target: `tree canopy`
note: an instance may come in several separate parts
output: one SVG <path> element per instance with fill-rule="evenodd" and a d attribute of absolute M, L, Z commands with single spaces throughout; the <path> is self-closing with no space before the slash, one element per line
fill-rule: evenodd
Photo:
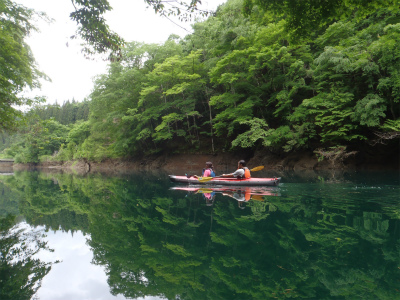
<path fill-rule="evenodd" d="M 77 36 L 81 37 L 85 42 L 84 52 L 89 55 L 96 53 L 110 53 L 111 57 L 120 56 L 121 47 L 125 44 L 125 41 L 110 29 L 104 18 L 104 14 L 108 11 L 112 10 L 108 0 L 71 0 L 75 10 L 70 14 L 70 18 L 78 24 Z M 200 0 L 180 1 L 150 0 L 144 0 L 145 3 L 161 16 L 167 17 L 173 15 L 178 17 L 182 21 L 192 20 L 196 16 L 207 16 L 212 12 L 197 8 L 201 2 Z"/>
<path fill-rule="evenodd" d="M 54 149 L 55 143 L 37 141 L 42 149 L 29 157 L 33 143 L 27 138 L 7 153 L 25 153 L 24 158 L 64 160 L 75 159 L 100 160 L 108 158 L 125 158 L 164 153 L 209 153 L 244 150 L 250 158 L 256 151 L 267 151 L 280 155 L 290 152 L 300 151 L 315 152 L 321 157 L 342 153 L 342 157 L 367 149 L 376 150 L 380 144 L 385 155 L 395 155 L 399 146 L 396 141 L 400 135 L 400 99 L 399 80 L 400 58 L 398 53 L 400 13 L 390 7 L 381 7 L 362 19 L 342 16 L 341 19 L 314 30 L 314 38 L 293 40 L 296 30 L 288 28 L 289 17 L 272 18 L 272 12 L 253 9 L 251 17 L 243 16 L 243 0 L 231 0 L 219 7 L 215 15 L 193 25 L 193 33 L 182 39 L 173 35 L 162 44 L 127 43 L 121 50 L 120 59 L 110 62 L 107 72 L 98 76 L 86 107 L 90 110 L 88 117 L 79 120 L 73 116 L 78 106 L 66 105 L 61 115 L 54 113 L 55 121 L 68 126 L 58 131 L 59 150 Z M 53 108 L 48 107 L 45 114 L 37 110 L 41 129 L 52 123 L 45 122 Z M 30 126 L 27 133 L 37 127 Z"/>
<path fill-rule="evenodd" d="M 17 4 L 9 0 L 1 0 L 0 3 L 0 129 L 2 130 L 15 128 L 16 121 L 23 115 L 15 106 L 25 105 L 29 105 L 33 103 L 32 99 L 23 98 L 18 95 L 24 88 L 29 87 L 31 88 L 40 86 L 39 79 L 46 76 L 38 70 L 36 63 L 29 47 L 25 42 L 25 39 L 35 28 L 31 21 L 34 11 Z"/>
<path fill-rule="evenodd" d="M 300 1 L 292 0 L 244 0 L 243 5 L 243 10 L 246 15 L 251 15 L 256 8 L 273 13 L 276 17 L 285 19 L 287 28 L 292 30 L 297 34 L 304 36 L 311 37 L 315 35 L 317 29 L 324 29 L 334 22 L 345 19 L 353 18 L 359 21 L 369 16 L 374 13 L 379 9 L 383 7 L 393 12 L 399 12 L 398 0 L 332 0 L 328 1 L 314 0 L 304 0 Z"/>
<path fill-rule="evenodd" d="M 44 78 L 48 79 L 46 75 L 39 71 L 29 46 L 25 43 L 25 38 L 36 29 L 33 23 L 33 16 L 38 14 L 42 18 L 47 18 L 44 13 L 40 13 L 9 0 L 0 0 L 0 119 L 0 129 L 12 129 L 23 115 L 15 106 L 30 105 L 43 99 L 34 100 L 21 97 L 19 93 L 25 88 L 31 88 L 40 87 L 39 79 Z M 83 51 L 87 55 L 98 53 L 109 53 L 114 60 L 119 54 L 124 42 L 122 38 L 111 30 L 104 19 L 104 14 L 112 9 L 107 0 L 71 0 L 75 10 L 70 14 L 70 18 L 78 24 L 77 32 L 72 38 L 81 37 L 85 44 Z M 148 5 L 154 9 L 156 13 L 167 16 L 172 14 L 177 15 L 183 20 L 189 20 L 195 12 L 206 15 L 210 12 L 198 10 L 197 6 L 201 1 L 195 0 L 188 2 L 176 2 L 153 0 L 144 0 Z"/>

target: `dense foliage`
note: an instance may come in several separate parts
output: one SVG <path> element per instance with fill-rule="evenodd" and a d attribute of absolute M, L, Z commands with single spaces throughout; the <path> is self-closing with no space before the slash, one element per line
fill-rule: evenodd
<path fill-rule="evenodd" d="M 218 9 L 214 16 L 193 25 L 194 32 L 182 39 L 172 35 L 163 45 L 130 42 L 122 50 L 120 59 L 110 64 L 106 74 L 97 77 L 90 101 L 90 113 L 88 121 L 75 123 L 67 133 L 59 136 L 61 149 L 51 158 L 57 160 L 81 159 L 96 160 L 117 157 L 129 157 L 167 152 L 216 152 L 245 149 L 249 153 L 263 148 L 276 153 L 299 151 L 316 151 L 323 156 L 334 148 L 336 152 L 357 151 L 378 143 L 387 143 L 388 147 L 399 147 L 395 141 L 400 135 L 400 56 L 397 47 L 400 42 L 400 15 L 392 6 L 384 7 L 375 1 L 375 10 L 364 9 L 365 18 L 354 18 L 339 13 L 330 23 L 315 29 L 312 40 L 296 36 L 296 28 L 289 27 L 290 17 L 277 17 L 273 6 L 253 6 L 249 17 L 243 15 L 243 0 L 231 0 Z M 54 154 L 53 143 L 45 142 L 43 154 Z M 58 121 L 65 126 L 72 119 L 66 113 Z"/>
<path fill-rule="evenodd" d="M 0 0 L 0 130 L 8 130 L 13 129 L 16 125 L 18 120 L 21 116 L 21 112 L 16 107 L 22 105 L 29 105 L 33 103 L 32 99 L 26 99 L 17 95 L 26 87 L 34 88 L 39 86 L 38 79 L 46 76 L 36 69 L 36 64 L 30 49 L 24 40 L 35 28 L 30 21 L 35 13 L 31 10 L 16 4 L 9 0 Z"/>
<path fill-rule="evenodd" d="M 389 10 L 398 12 L 399 8 L 397 0 L 332 0 L 328 1 L 312 0 L 304 0 L 300 1 L 292 0 L 244 0 L 243 8 L 246 15 L 251 15 L 254 9 L 260 9 L 274 13 L 275 17 L 280 18 L 285 17 L 287 27 L 293 30 L 298 34 L 309 37 L 315 36 L 316 30 L 325 28 L 335 22 L 345 18 L 355 18 L 359 20 L 366 18 L 380 8 L 384 7 Z"/>
<path fill-rule="evenodd" d="M 23 163 L 33 162 L 35 163 L 39 162 L 41 157 L 44 158 L 58 152 L 61 146 L 70 140 L 76 142 L 80 139 L 77 136 L 76 129 L 81 127 L 88 120 L 89 108 L 89 101 L 79 102 L 71 101 L 65 101 L 62 105 L 35 106 L 24 116 L 28 123 L 20 125 L 18 132 L 12 134 L 5 132 L 0 134 L 2 141 L 0 144 L 0 150 L 3 150 L 3 155 L 7 158 L 15 158 L 16 162 Z"/>
<path fill-rule="evenodd" d="M 122 60 L 111 65 L 108 73 L 98 78 L 92 95 L 90 123 L 92 127 L 91 143 L 101 144 L 105 155 L 129 156 L 166 150 L 175 151 L 201 150 L 206 151 L 228 149 L 232 147 L 251 149 L 266 147 L 272 151 L 306 149 L 314 150 L 319 147 L 346 146 L 356 148 L 360 141 L 365 143 L 375 139 L 374 131 L 399 131 L 399 109 L 398 72 L 400 61 L 396 47 L 400 37 L 398 29 L 399 15 L 383 8 L 376 11 L 364 20 L 345 19 L 332 24 L 312 42 L 290 43 L 292 32 L 287 29 L 285 20 L 273 21 L 266 12 L 252 16 L 265 24 L 255 23 L 241 14 L 242 1 L 230 1 L 218 10 L 217 15 L 194 25 L 194 33 L 179 42 L 172 37 L 163 45 L 128 44 L 124 51 Z"/>
<path fill-rule="evenodd" d="M 85 100 L 82 102 L 77 102 L 73 99 L 72 101 L 67 100 L 61 105 L 58 104 L 42 106 L 36 106 L 30 111 L 30 115 L 38 116 L 41 120 L 45 120 L 52 119 L 64 125 L 71 125 L 79 121 L 87 121 L 89 116 L 89 101 Z"/>

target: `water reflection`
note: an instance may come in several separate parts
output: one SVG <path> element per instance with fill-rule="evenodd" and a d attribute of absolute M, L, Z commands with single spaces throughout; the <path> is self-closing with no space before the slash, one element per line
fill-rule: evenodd
<path fill-rule="evenodd" d="M 42 280 L 49 272 L 53 263 L 41 260 L 37 256 L 45 251 L 52 251 L 44 240 L 43 232 L 37 229 L 33 229 L 23 223 L 15 224 L 15 216 L 8 214 L 0 218 L 0 299 L 30 299 L 34 297 L 41 285 Z"/>
<path fill-rule="evenodd" d="M 34 172 L 16 172 L 15 176 L 1 176 L 0 219 L 9 211 L 23 216 L 32 227 L 42 226 L 58 238 L 67 232 L 76 241 L 85 236 L 84 242 L 90 251 L 92 265 L 100 266 L 111 294 L 120 298 L 138 299 L 149 297 L 172 299 L 276 299 L 294 298 L 313 299 L 395 299 L 399 297 L 400 259 L 400 213 L 398 177 L 346 174 L 332 176 L 287 174 L 279 187 L 252 188 L 173 186 L 163 174 L 133 174 L 117 177 L 90 175 L 81 177 L 70 174 L 49 174 Z M 64 263 L 85 275 L 90 267 L 75 260 L 71 250 L 71 260 Z M 52 270 L 44 277 L 63 282 L 62 276 Z M 75 280 L 70 286 L 80 286 Z M 62 253 L 56 247 L 55 255 Z M 92 300 L 96 294 L 86 296 Z"/>

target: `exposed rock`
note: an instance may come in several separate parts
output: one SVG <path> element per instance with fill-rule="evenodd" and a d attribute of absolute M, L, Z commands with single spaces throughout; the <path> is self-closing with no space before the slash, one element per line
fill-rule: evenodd
<path fill-rule="evenodd" d="M 274 170 L 279 171 L 294 170 L 298 171 L 305 170 L 322 170 L 337 169 L 343 170 L 372 169 L 400 169 L 399 159 L 399 155 L 392 155 L 374 160 L 372 155 L 368 153 L 363 153 L 350 157 L 339 164 L 333 164 L 328 160 L 319 161 L 315 154 L 311 152 L 292 153 L 283 155 L 276 154 L 266 151 L 256 151 L 252 157 L 246 157 L 243 155 L 230 153 L 210 154 L 171 154 L 155 156 L 147 156 L 142 158 L 130 159 L 110 159 L 100 162 L 91 162 L 83 160 L 63 163 L 59 162 L 47 162 L 36 166 L 32 164 L 22 165 L 13 165 L 16 169 L 39 168 L 70 170 L 80 174 L 85 174 L 89 172 L 124 173 L 134 170 L 163 170 L 171 174 L 178 170 L 191 174 L 199 175 L 207 160 L 212 162 L 217 173 L 232 172 L 237 166 L 237 162 L 241 159 L 247 160 L 249 169 L 260 165 L 265 166 L 265 170 Z"/>

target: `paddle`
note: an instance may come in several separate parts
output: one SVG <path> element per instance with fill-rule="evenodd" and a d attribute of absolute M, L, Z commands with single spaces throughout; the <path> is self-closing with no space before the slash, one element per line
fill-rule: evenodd
<path fill-rule="evenodd" d="M 265 168 L 263 167 L 265 166 L 260 166 L 256 167 L 250 170 L 252 172 L 259 171 Z"/>
<path fill-rule="evenodd" d="M 214 178 L 222 178 L 220 177 L 200 177 L 198 178 L 199 182 L 206 182 L 210 181 Z M 259 171 L 265 168 L 263 167 L 265 166 L 258 166 L 249 170 L 252 172 Z"/>
<path fill-rule="evenodd" d="M 213 179 L 213 178 L 217 178 L 215 177 L 199 177 L 197 178 L 199 182 L 207 182 Z"/>
<path fill-rule="evenodd" d="M 254 200 L 260 201 L 264 201 L 264 196 L 262 195 L 251 195 L 251 199 Z"/>
<path fill-rule="evenodd" d="M 201 188 L 195 193 L 210 193 L 210 195 L 213 191 L 213 190 Z"/>

